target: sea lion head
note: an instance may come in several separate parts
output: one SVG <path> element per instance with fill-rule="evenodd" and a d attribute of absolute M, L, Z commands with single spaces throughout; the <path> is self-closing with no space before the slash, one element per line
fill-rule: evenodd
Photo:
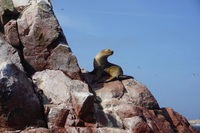
<path fill-rule="evenodd" d="M 113 54 L 115 52 L 110 49 L 104 49 L 100 52 L 101 54 L 102 55 L 107 57 Z"/>

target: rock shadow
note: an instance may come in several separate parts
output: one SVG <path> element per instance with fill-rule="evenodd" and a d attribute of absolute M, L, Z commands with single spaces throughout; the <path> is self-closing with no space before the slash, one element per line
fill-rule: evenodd
<path fill-rule="evenodd" d="M 47 127 L 47 125 L 44 119 L 44 114 L 41 107 L 40 106 L 39 101 L 36 96 L 31 82 L 24 71 L 20 70 L 20 68 L 14 64 L 6 64 L 6 66 L 1 70 L 2 74 L 2 77 L 0 77 L 0 92 L 2 91 L 4 93 L 0 93 L 0 103 L 1 106 L 0 111 L 0 115 L 3 116 L 7 116 L 3 118 L 2 119 L 3 123 L 0 123 L 1 126 L 6 125 L 9 127 L 16 129 L 21 129 L 27 126 L 36 126 Z"/>
<path fill-rule="evenodd" d="M 96 110 L 95 115 L 95 117 L 97 124 L 98 129 L 100 127 L 107 127 L 118 128 L 122 128 L 123 130 L 123 126 L 122 122 L 118 121 L 113 115 L 105 112 L 101 110 Z"/>

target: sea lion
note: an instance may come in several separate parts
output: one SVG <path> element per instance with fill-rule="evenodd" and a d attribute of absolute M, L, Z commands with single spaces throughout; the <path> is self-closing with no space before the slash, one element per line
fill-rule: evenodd
<path fill-rule="evenodd" d="M 94 74 L 93 81 L 92 79 L 92 84 L 99 81 L 104 75 L 109 75 L 110 77 L 104 81 L 102 82 L 107 82 L 111 81 L 115 79 L 121 80 L 124 79 L 132 78 L 134 77 L 130 76 L 123 75 L 123 71 L 121 67 L 115 64 L 113 64 L 109 62 L 108 62 L 107 58 L 115 52 L 110 49 L 104 49 L 102 50 L 95 56 L 93 64 L 94 68 L 92 72 L 90 73 Z"/>

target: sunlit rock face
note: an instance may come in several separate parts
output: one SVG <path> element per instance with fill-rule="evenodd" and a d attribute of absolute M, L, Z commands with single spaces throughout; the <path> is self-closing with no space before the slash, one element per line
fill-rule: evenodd
<path fill-rule="evenodd" d="M 110 132 L 121 133 L 145 133 L 172 133 L 177 132 L 198 133 L 195 129 L 191 127 L 187 120 L 177 112 L 170 108 L 160 108 L 158 103 L 147 87 L 135 79 L 115 80 L 111 82 L 90 84 L 94 75 L 90 74 L 86 71 L 82 72 L 81 71 L 76 58 L 73 54 L 67 42 L 60 26 L 53 12 L 51 4 L 49 0 L 0 0 L 0 132 L 7 131 L 27 133 L 28 132 L 42 132 L 47 133 L 52 132 L 95 133 L 106 133 Z"/>
<path fill-rule="evenodd" d="M 185 118 L 170 108 L 160 108 L 157 101 L 151 93 L 146 86 L 134 79 L 125 79 L 127 80 L 118 81 L 118 80 L 106 83 L 101 83 L 91 84 L 91 86 L 95 93 L 97 98 L 101 101 L 100 105 L 96 105 L 96 111 L 95 116 L 97 123 L 97 127 L 101 127 L 118 128 L 121 130 L 132 132 L 140 133 L 147 132 L 151 133 L 156 132 L 165 132 L 169 133 L 186 131 L 187 132 L 198 132 L 190 126 Z M 82 75 L 84 75 L 86 80 L 91 83 L 92 79 L 92 75 L 86 72 Z"/>
<path fill-rule="evenodd" d="M 31 75 L 37 71 L 41 71 L 46 69 L 59 70 L 63 71 L 66 75 L 72 79 L 77 79 L 81 80 L 81 75 L 79 66 L 76 58 L 72 53 L 70 47 L 69 47 L 61 28 L 55 16 L 50 2 L 42 0 L 33 0 L 28 2 L 26 1 L 17 1 L 7 0 L 9 1 L 2 0 L 1 12 L 0 16 L 1 18 L 1 22 L 0 24 L 2 33 L 4 33 L 6 41 L 15 48 L 19 49 L 23 56 L 22 62 L 28 74 Z"/>

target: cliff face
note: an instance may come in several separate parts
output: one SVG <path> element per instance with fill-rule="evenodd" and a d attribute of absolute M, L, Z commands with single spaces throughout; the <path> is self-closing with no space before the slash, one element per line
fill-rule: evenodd
<path fill-rule="evenodd" d="M 0 0 L 0 91 L 0 132 L 4 131 L 39 132 L 82 132 L 95 133 L 99 132 L 103 133 L 110 132 L 129 133 L 134 132 L 138 133 L 151 132 L 161 133 L 186 132 L 197 132 L 188 122 L 185 118 L 170 108 L 160 108 L 156 100 L 151 93 L 145 86 L 134 79 L 128 79 L 121 81 L 116 80 L 108 83 L 90 84 L 93 75 L 81 71 L 76 58 L 73 54 L 67 42 L 60 26 L 53 12 L 51 3 L 47 0 Z"/>

